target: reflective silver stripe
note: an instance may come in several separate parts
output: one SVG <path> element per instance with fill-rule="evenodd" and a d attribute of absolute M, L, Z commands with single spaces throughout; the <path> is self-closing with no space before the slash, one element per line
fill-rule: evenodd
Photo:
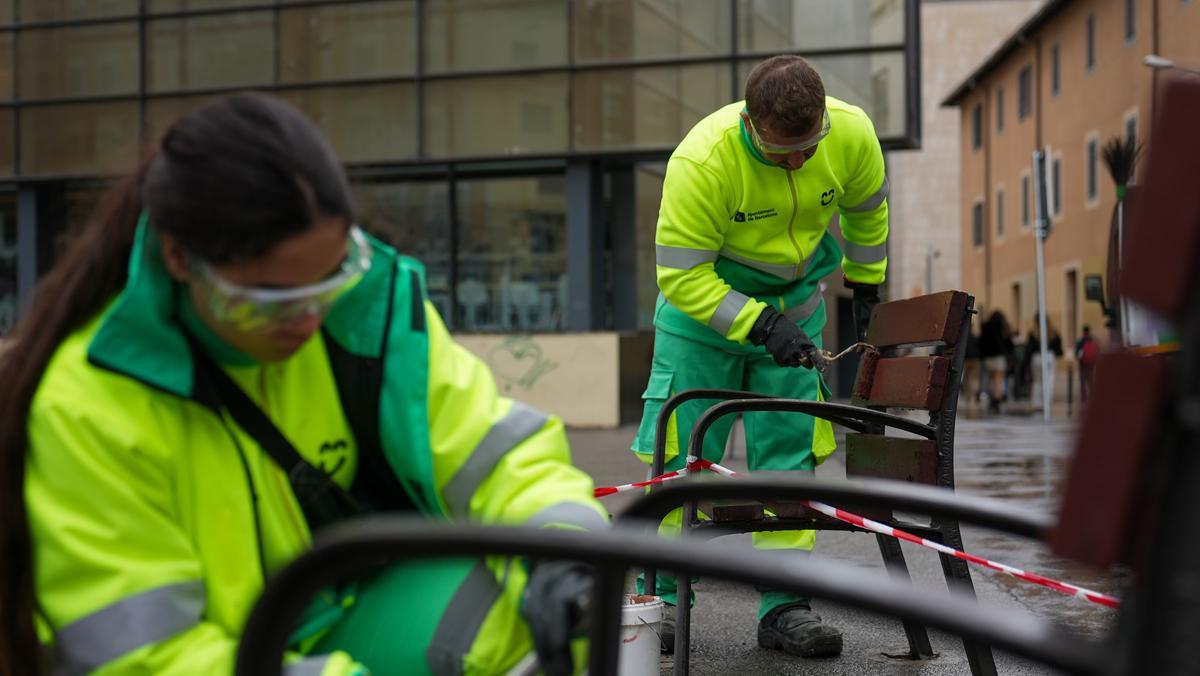
<path fill-rule="evenodd" d="M 119 657 L 142 647 L 162 641 L 196 625 L 200 621 L 205 605 L 205 587 L 202 581 L 191 581 L 155 588 L 126 598 L 78 620 L 56 632 L 59 665 L 66 673 L 81 673 L 90 672 Z"/>
<path fill-rule="evenodd" d="M 320 676 L 324 670 L 329 659 L 329 655 L 319 655 L 307 657 L 298 661 L 285 665 L 283 669 L 284 676 Z"/>
<path fill-rule="evenodd" d="M 844 254 L 846 258 L 852 262 L 860 264 L 869 264 L 883 261 L 887 255 L 886 242 L 875 245 L 861 245 L 846 241 L 844 249 Z"/>
<path fill-rule="evenodd" d="M 458 676 L 464 672 L 463 659 L 469 652 L 488 613 L 501 594 L 502 590 L 492 572 L 481 558 L 473 567 L 448 604 L 439 622 L 426 653 L 426 660 L 431 672 L 440 676 Z"/>
<path fill-rule="evenodd" d="M 507 452 L 543 428 L 549 419 L 544 413 L 518 402 L 514 402 L 513 408 L 500 420 L 494 424 L 466 461 L 446 486 L 443 492 L 444 498 L 452 514 L 459 516 L 467 516 L 470 501 L 475 492 Z"/>
<path fill-rule="evenodd" d="M 708 323 L 709 327 L 713 329 L 723 336 L 727 334 L 740 311 L 750 301 L 749 297 L 739 292 L 730 290 L 719 304 Z"/>
<path fill-rule="evenodd" d="M 887 177 L 885 174 L 881 187 L 872 195 L 858 205 L 847 207 L 841 207 L 842 210 L 850 213 L 871 211 L 879 207 L 888 196 L 890 192 L 890 185 Z"/>
<path fill-rule="evenodd" d="M 775 264 L 762 262 L 736 254 L 726 249 L 720 250 L 720 256 L 746 266 L 766 273 L 787 281 L 798 279 L 805 264 Z"/>
<path fill-rule="evenodd" d="M 656 265 L 669 268 L 687 270 L 702 264 L 715 261 L 717 257 L 717 251 L 672 246 L 656 245 Z"/>
<path fill-rule="evenodd" d="M 586 505 L 575 502 L 562 502 L 541 509 L 527 520 L 524 525 L 538 528 L 558 524 L 577 526 L 585 530 L 592 531 L 604 530 L 609 526 L 608 521 L 594 509 Z"/>
<path fill-rule="evenodd" d="M 788 320 L 794 322 L 798 322 L 806 319 L 812 315 L 818 308 L 823 300 L 823 296 L 819 284 L 811 296 L 802 304 L 785 310 L 784 317 Z"/>

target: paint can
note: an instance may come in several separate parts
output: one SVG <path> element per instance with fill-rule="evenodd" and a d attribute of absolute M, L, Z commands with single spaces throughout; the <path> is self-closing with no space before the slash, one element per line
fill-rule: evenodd
<path fill-rule="evenodd" d="M 621 614 L 620 643 L 618 660 L 618 676 L 658 676 L 660 672 L 659 660 L 661 627 L 665 612 L 665 604 L 658 596 L 626 594 L 624 598 Z"/>

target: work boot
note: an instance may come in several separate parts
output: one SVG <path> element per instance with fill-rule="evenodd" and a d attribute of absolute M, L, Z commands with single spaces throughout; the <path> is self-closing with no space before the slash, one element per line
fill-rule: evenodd
<path fill-rule="evenodd" d="M 659 635 L 660 641 L 660 652 L 663 654 L 673 654 L 675 646 L 676 610 L 674 605 L 664 603 L 664 609 L 663 618 L 660 625 Z"/>
<path fill-rule="evenodd" d="M 773 609 L 760 621 L 757 634 L 759 647 L 771 649 L 781 649 L 791 654 L 803 657 L 830 657 L 839 655 L 842 651 L 843 643 L 841 631 L 822 622 L 820 617 L 806 604 L 794 604 Z"/>

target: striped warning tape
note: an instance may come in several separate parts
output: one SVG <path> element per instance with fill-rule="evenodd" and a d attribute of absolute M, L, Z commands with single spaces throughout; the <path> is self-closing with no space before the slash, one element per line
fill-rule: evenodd
<path fill-rule="evenodd" d="M 816 501 L 802 500 L 802 504 L 823 514 L 866 530 L 902 540 L 963 560 L 1093 603 L 1113 608 L 1119 608 L 1122 602 L 1115 597 L 992 561 L 912 534 L 904 531 Z M 691 472 L 706 470 L 728 477 L 738 477 L 739 473 L 707 460 L 690 456 L 684 469 L 666 474 L 643 482 L 595 489 L 595 496 L 600 497 L 677 479 Z"/>

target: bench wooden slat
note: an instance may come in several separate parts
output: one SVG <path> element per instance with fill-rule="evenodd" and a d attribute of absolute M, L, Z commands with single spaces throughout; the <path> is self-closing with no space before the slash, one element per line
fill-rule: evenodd
<path fill-rule="evenodd" d="M 867 352 L 862 360 L 851 403 L 862 406 L 868 405 L 937 411 L 941 409 L 946 388 L 950 374 L 950 359 L 940 356 L 882 358 L 876 353 Z"/>
<path fill-rule="evenodd" d="M 1133 563 L 1131 553 L 1136 534 L 1149 532 L 1153 525 L 1144 522 L 1145 514 L 1138 513 L 1147 500 L 1142 482 L 1161 434 L 1169 390 L 1171 363 L 1164 357 L 1140 357 L 1128 354 L 1103 354 L 1096 364 L 1094 391 L 1089 399 L 1083 426 L 1077 440 L 1057 525 L 1047 538 L 1053 553 L 1100 567 L 1107 567 L 1117 562 Z"/>
<path fill-rule="evenodd" d="M 850 433 L 846 435 L 846 475 L 853 476 L 887 479 L 933 485 L 937 485 L 937 451 L 934 440 L 891 437 L 880 435 Z"/>
<path fill-rule="evenodd" d="M 968 304 L 968 294 L 961 291 L 947 291 L 914 298 L 883 303 L 875 307 L 866 336 L 866 342 L 878 348 L 918 345 L 943 344 L 953 347 L 958 341 Z"/>

